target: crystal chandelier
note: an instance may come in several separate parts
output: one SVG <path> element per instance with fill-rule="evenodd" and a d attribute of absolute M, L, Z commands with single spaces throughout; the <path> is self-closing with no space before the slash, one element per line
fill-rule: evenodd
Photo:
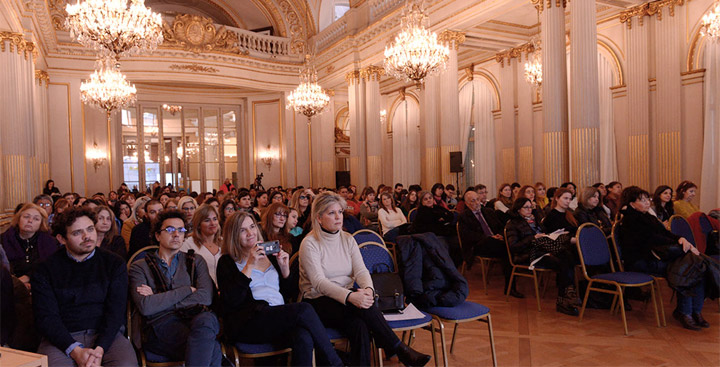
<path fill-rule="evenodd" d="M 525 80 L 529 83 L 537 87 L 542 84 L 542 71 L 541 50 L 539 41 L 535 38 L 532 42 L 535 52 L 532 61 L 527 62 L 524 66 L 524 70 Z"/>
<path fill-rule="evenodd" d="M 716 1 L 711 11 L 703 16 L 702 21 L 702 25 L 700 29 L 701 35 L 707 37 L 712 41 L 720 41 L 720 1 Z"/>
<path fill-rule="evenodd" d="M 125 75 L 120 73 L 118 64 L 113 65 L 113 60 L 105 60 L 100 63 L 100 68 L 92 73 L 89 80 L 82 83 L 80 87 L 81 99 L 83 103 L 93 105 L 105 110 L 109 119 L 112 111 L 121 107 L 134 103 L 136 99 L 136 87 L 127 82 Z"/>
<path fill-rule="evenodd" d="M 287 99 L 287 108 L 292 108 L 295 112 L 304 114 L 308 119 L 309 125 L 311 117 L 322 112 L 330 100 L 329 96 L 317 82 L 317 72 L 311 63 L 311 59 L 310 55 L 306 55 L 306 62 L 300 73 L 300 83 L 295 90 L 291 92 Z"/>
<path fill-rule="evenodd" d="M 428 76 L 445 67 L 447 61 L 449 57 L 449 47 L 438 42 L 437 34 L 427 29 L 426 25 L 428 16 L 424 14 L 422 6 L 423 0 L 409 0 L 406 4 L 401 22 L 401 31 L 390 44 L 386 46 L 384 53 L 384 67 L 388 74 L 400 80 L 407 81 L 412 81 L 419 85 Z"/>
<path fill-rule="evenodd" d="M 145 51 L 153 51 L 163 40 L 161 15 L 144 6 L 144 0 L 131 0 L 128 8 L 128 0 L 79 0 L 75 5 L 68 4 L 66 10 L 68 14 L 65 23 L 72 37 L 85 46 L 94 49 L 103 57 L 111 57 L 117 60 L 122 56 L 129 56 Z"/>

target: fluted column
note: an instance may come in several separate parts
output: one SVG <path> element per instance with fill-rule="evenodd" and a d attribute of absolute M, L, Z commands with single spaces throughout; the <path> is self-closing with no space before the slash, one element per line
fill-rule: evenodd
<path fill-rule="evenodd" d="M 34 125 L 35 137 L 34 141 L 36 149 L 35 170 L 37 173 L 34 178 L 34 187 L 44 187 L 45 181 L 50 177 L 49 168 L 49 130 L 48 97 L 49 77 L 48 72 L 39 70 L 35 72 L 34 99 Z"/>
<path fill-rule="evenodd" d="M 425 78 L 424 87 L 419 91 L 420 99 L 420 129 L 421 159 L 422 163 L 421 170 L 421 186 L 427 190 L 435 183 L 440 182 L 441 178 L 440 147 L 438 105 L 439 96 L 438 75 Z"/>
<path fill-rule="evenodd" d="M 501 181 L 509 183 L 516 181 L 516 151 L 515 147 L 516 125 L 516 119 L 515 108 L 516 104 L 514 87 L 516 82 L 515 76 L 518 62 L 516 58 L 510 58 L 506 59 L 501 65 L 500 76 L 500 84 L 502 87 L 500 91 L 500 103 L 502 107 L 502 114 L 501 123 L 499 129 L 499 139 L 498 144 L 500 156 L 499 165 L 501 173 Z"/>
<path fill-rule="evenodd" d="M 377 66 L 369 66 L 360 70 L 360 78 L 365 82 L 365 110 L 366 132 L 367 170 L 367 175 L 368 185 L 375 187 L 382 183 L 382 132 L 380 116 L 381 97 L 379 83 L 381 76 L 384 75 L 384 69 Z"/>
<path fill-rule="evenodd" d="M 335 170 L 334 166 L 335 154 L 335 137 L 334 133 L 335 121 L 335 99 L 333 91 L 328 91 L 330 95 L 330 101 L 323 112 L 319 116 L 315 118 L 318 124 L 313 123 L 310 127 L 311 139 L 312 164 L 313 168 L 312 173 L 312 180 L 311 184 L 315 187 L 335 187 Z"/>
<path fill-rule="evenodd" d="M 25 40 L 21 33 L 0 32 L 0 86 L 0 154 L 2 158 L 0 173 L 0 198 L 1 210 L 10 209 L 19 203 L 30 201 L 40 190 L 42 186 L 37 186 L 33 176 L 39 176 L 39 172 L 34 172 L 35 148 L 35 125 L 33 104 L 35 83 L 33 58 L 36 51 L 34 43 Z"/>
<path fill-rule="evenodd" d="M 361 189 L 367 185 L 367 161 L 366 138 L 365 81 L 360 77 L 360 70 L 354 70 L 346 75 L 346 79 L 348 83 L 349 120 L 350 132 L 350 168 L 351 182 Z"/>
<path fill-rule="evenodd" d="M 628 67 L 627 78 L 629 130 L 628 146 L 629 174 L 630 181 L 627 185 L 637 185 L 644 188 L 649 187 L 649 92 L 648 28 L 640 17 L 629 19 L 627 28 L 628 52 L 627 61 Z"/>
<path fill-rule="evenodd" d="M 543 69 L 543 83 L 542 87 L 543 99 L 543 132 L 545 184 L 549 186 L 557 186 L 568 179 L 568 160 L 569 156 L 568 143 L 568 106 L 565 29 L 565 0 L 557 0 L 555 1 L 547 1 L 541 15 L 542 29 Z"/>
<path fill-rule="evenodd" d="M 572 1 L 571 18 L 570 45 L 571 51 L 570 80 L 571 104 L 570 108 L 571 134 L 570 140 L 571 172 L 571 179 L 580 187 L 586 187 L 600 181 L 599 108 L 597 32 L 596 27 L 596 4 L 591 1 Z"/>
<path fill-rule="evenodd" d="M 446 68 L 439 76 L 440 89 L 439 108 L 442 124 L 440 131 L 442 183 L 447 184 L 451 183 L 456 184 L 456 174 L 451 173 L 450 160 L 450 152 L 457 151 L 461 151 L 461 144 L 468 144 L 460 141 L 461 136 L 459 104 L 458 75 L 458 59 L 457 55 L 459 46 L 465 41 L 465 33 L 456 31 L 444 30 L 438 37 L 439 41 L 446 43 L 450 49 L 450 53 Z M 466 157 L 462 157 L 464 162 Z"/>

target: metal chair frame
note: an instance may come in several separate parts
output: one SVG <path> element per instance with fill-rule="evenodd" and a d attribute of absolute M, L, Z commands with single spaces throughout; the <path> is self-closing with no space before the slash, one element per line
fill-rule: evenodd
<path fill-rule="evenodd" d="M 408 212 L 407 219 L 408 223 L 412 223 L 414 221 L 411 219 L 411 215 L 412 217 L 414 212 L 415 213 L 417 210 L 417 208 L 413 208 Z"/>
<path fill-rule="evenodd" d="M 445 322 L 452 323 L 454 324 L 451 342 L 450 353 L 453 354 L 457 330 L 460 323 L 475 321 L 477 321 L 487 324 L 489 336 L 492 358 L 493 362 L 493 366 L 497 366 L 497 362 L 494 337 L 491 316 L 489 312 L 486 314 L 471 318 L 454 320 L 450 319 L 445 319 L 433 314 L 433 317 L 441 326 Z M 446 342 L 444 331 L 444 327 L 440 329 L 441 341 L 441 346 L 443 353 L 443 357 L 444 367 L 448 367 L 448 360 Z"/>
<path fill-rule="evenodd" d="M 473 257 L 479 261 L 483 285 L 485 294 L 488 295 L 488 286 L 489 282 L 488 278 L 490 269 L 492 264 L 499 260 L 496 258 L 478 256 Z M 459 227 L 460 223 L 458 222 L 456 225 L 456 231 L 458 239 L 459 244 L 462 252 L 463 245 L 462 240 L 460 234 Z M 460 271 L 463 276 L 467 266 L 465 261 L 463 261 Z"/>
<path fill-rule="evenodd" d="M 510 250 L 510 246 L 507 240 L 507 228 L 504 231 L 504 240 L 508 254 L 510 264 L 512 268 L 511 276 L 509 280 L 508 287 L 506 290 L 506 301 L 509 301 L 509 295 L 515 276 L 531 278 L 533 279 L 538 311 L 539 313 L 541 311 L 540 292 L 539 293 L 538 275 L 551 273 L 554 270 L 534 267 L 531 270 L 529 265 L 519 265 L 514 263 L 512 254 Z M 543 287 L 543 296 L 545 293 L 547 285 L 547 281 L 545 281 Z"/>

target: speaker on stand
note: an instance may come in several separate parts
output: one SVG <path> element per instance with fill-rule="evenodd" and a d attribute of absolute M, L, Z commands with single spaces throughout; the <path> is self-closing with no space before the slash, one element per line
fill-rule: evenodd
<path fill-rule="evenodd" d="M 451 173 L 456 173 L 456 189 L 459 193 L 460 191 L 459 178 L 459 174 L 463 172 L 462 157 L 462 152 L 458 151 L 454 152 L 450 152 L 450 169 Z"/>

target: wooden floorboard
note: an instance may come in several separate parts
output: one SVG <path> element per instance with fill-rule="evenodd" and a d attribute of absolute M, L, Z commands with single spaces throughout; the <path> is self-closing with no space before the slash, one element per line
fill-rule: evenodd
<path fill-rule="evenodd" d="M 587 310 L 581 323 L 577 318 L 555 312 L 555 287 L 549 286 L 546 295 L 541 301 L 542 311 L 538 313 L 531 279 L 519 279 L 518 289 L 527 296 L 523 299 L 510 298 L 507 303 L 502 292 L 502 275 L 492 274 L 488 296 L 484 293 L 478 269 L 473 269 L 467 276 L 470 286 L 470 300 L 488 306 L 491 310 L 498 365 L 505 366 L 720 366 L 720 308 L 717 301 L 706 300 L 703 314 L 712 327 L 697 332 L 684 329 L 671 317 L 676 301 L 670 302 L 671 292 L 663 282 L 663 296 L 667 327 L 657 328 L 652 303 L 645 305 L 639 301 L 630 301 L 634 310 L 627 312 L 629 336 L 625 336 L 620 315 L 611 315 L 608 310 Z M 445 333 L 448 346 L 449 366 L 492 366 L 486 323 L 472 322 L 460 325 L 454 353 L 449 354 L 449 346 L 452 335 L 452 325 L 446 325 Z M 426 353 L 432 352 L 430 334 L 425 331 L 417 331 L 413 347 Z M 384 366 L 395 366 L 399 364 L 396 358 L 384 361 Z M 427 365 L 434 366 L 434 359 Z"/>

